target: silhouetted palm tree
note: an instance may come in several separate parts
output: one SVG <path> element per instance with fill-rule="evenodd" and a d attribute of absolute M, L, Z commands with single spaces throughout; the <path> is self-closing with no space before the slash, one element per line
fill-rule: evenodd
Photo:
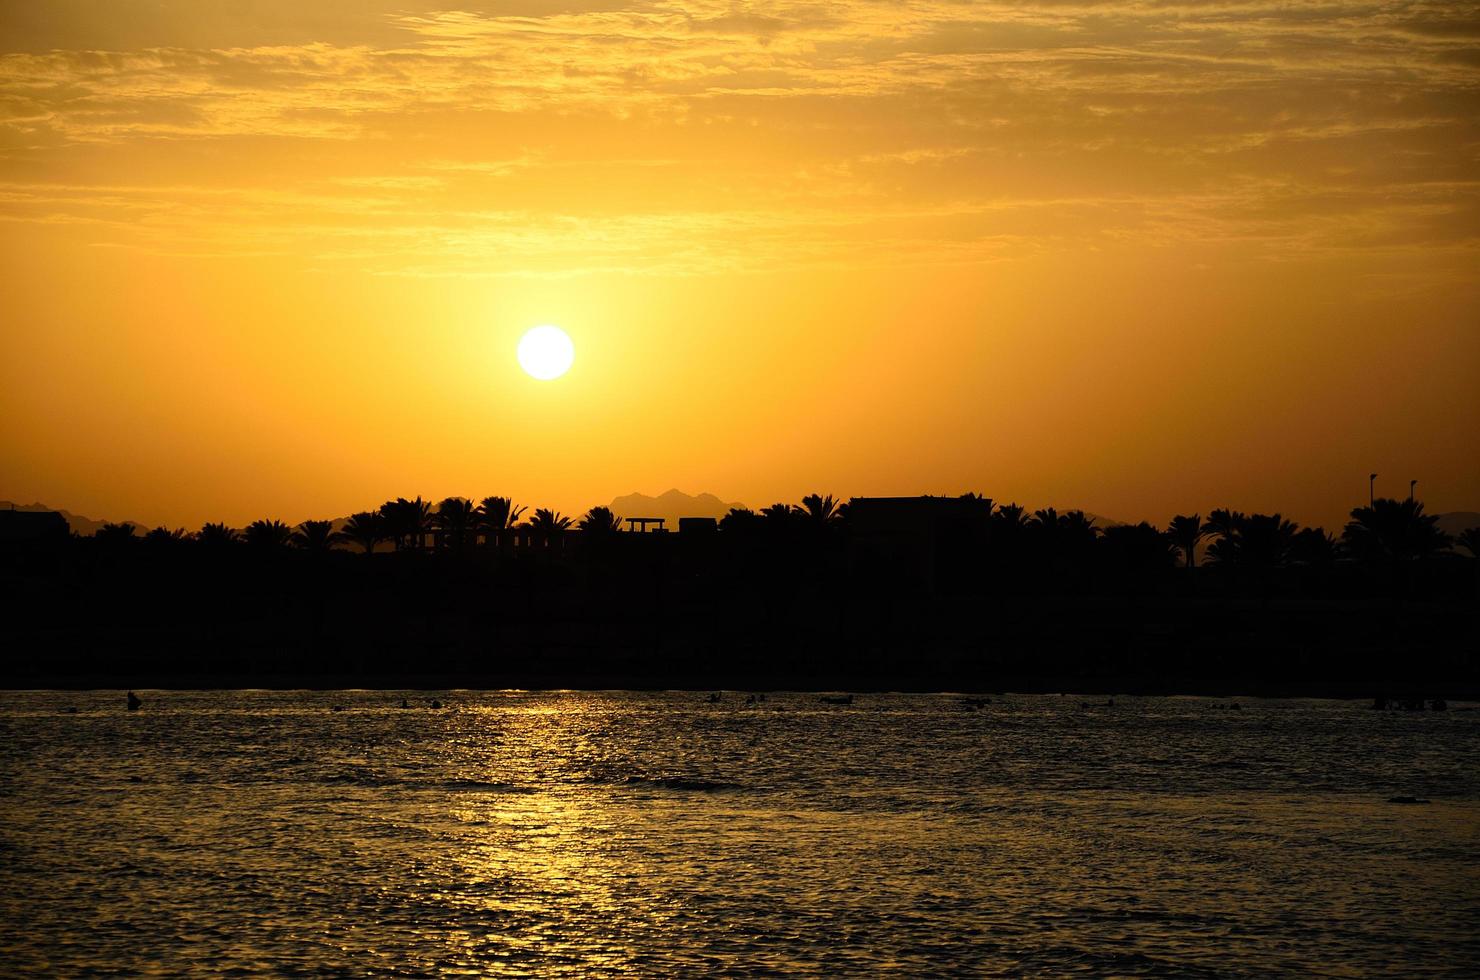
<path fill-rule="evenodd" d="M 839 519 L 838 508 L 838 503 L 832 495 L 809 494 L 803 497 L 801 503 L 802 509 L 813 524 L 821 526 L 833 523 Z"/>
<path fill-rule="evenodd" d="M 1077 510 L 1061 514 L 1053 507 L 1038 510 L 1020 526 L 1011 521 L 1003 523 L 997 538 L 998 548 L 993 556 L 999 571 L 1009 571 L 1002 566 L 1017 563 L 1037 576 L 1051 576 L 1052 580 L 1062 585 L 1083 583 L 1099 531 L 1083 512 Z"/>
<path fill-rule="evenodd" d="M 762 509 L 759 514 L 760 522 L 759 529 L 768 541 L 774 544 L 791 543 L 794 537 L 806 524 L 807 520 L 806 512 L 797 507 L 778 502 Z"/>
<path fill-rule="evenodd" d="M 720 520 L 718 525 L 721 532 L 742 534 L 754 531 L 761 519 L 759 515 L 747 508 L 733 508 Z"/>
<path fill-rule="evenodd" d="M 795 515 L 794 509 L 789 505 L 779 502 L 764 508 L 759 515 L 765 520 L 781 526 L 790 524 Z"/>
<path fill-rule="evenodd" d="M 1300 530 L 1294 537 L 1289 554 L 1289 561 L 1296 563 L 1313 566 L 1327 566 L 1334 562 L 1338 554 L 1338 545 L 1336 539 L 1322 528 L 1308 528 Z"/>
<path fill-rule="evenodd" d="M 1343 541 L 1357 559 L 1370 562 L 1396 561 L 1401 562 L 1428 558 L 1445 551 L 1451 539 L 1437 527 L 1437 516 L 1424 514 L 1423 503 L 1413 500 L 1400 501 L 1387 498 L 1378 498 L 1371 507 L 1354 509 L 1343 533 Z"/>
<path fill-rule="evenodd" d="M 977 505 L 983 507 L 987 516 L 991 515 L 995 507 L 993 499 L 974 492 L 967 492 L 960 495 L 960 499 Z"/>
<path fill-rule="evenodd" d="M 278 520 L 259 520 L 251 523 L 244 530 L 244 539 L 249 546 L 266 550 L 279 550 L 287 547 L 292 541 L 293 531 L 291 527 Z"/>
<path fill-rule="evenodd" d="M 1094 519 L 1086 515 L 1084 511 L 1076 509 L 1059 516 L 1059 522 L 1061 533 L 1076 541 L 1091 543 L 1098 537 L 1100 530 L 1094 523 Z"/>
<path fill-rule="evenodd" d="M 1059 559 L 1077 562 L 1083 562 L 1088 560 L 1101 531 L 1094 523 L 1094 519 L 1088 516 L 1081 510 L 1076 509 L 1062 514 L 1055 514 L 1055 529 L 1052 533 L 1052 543 Z M 1051 507 L 1046 513 L 1054 513 Z"/>
<path fill-rule="evenodd" d="M 1295 523 L 1284 519 L 1279 513 L 1271 515 L 1253 514 L 1243 518 L 1238 527 L 1237 536 L 1238 545 L 1236 559 L 1238 563 L 1258 568 L 1273 568 L 1285 565 L 1290 559 L 1298 528 Z"/>
<path fill-rule="evenodd" d="M 1246 517 L 1240 512 L 1219 508 L 1212 511 L 1203 526 L 1204 534 L 1215 538 L 1207 549 L 1207 557 L 1217 564 L 1231 564 L 1237 560 L 1239 531 Z"/>
<path fill-rule="evenodd" d="M 1031 539 L 1033 548 L 1037 553 L 1036 557 L 1044 562 L 1051 561 L 1058 550 L 1060 531 L 1060 516 L 1055 508 L 1050 507 L 1035 511 L 1031 517 L 1027 518 L 1023 527 L 1027 537 Z"/>
<path fill-rule="evenodd" d="M 1168 527 L 1167 533 L 1172 543 L 1184 553 L 1186 567 L 1190 569 L 1195 567 L 1195 558 L 1197 546 L 1207 532 L 1198 513 L 1189 516 L 1179 515 L 1173 518 Z"/>
<path fill-rule="evenodd" d="M 190 536 L 182 529 L 178 528 L 174 530 L 161 526 L 155 528 L 144 535 L 142 539 L 146 545 L 156 550 L 169 548 L 177 546 L 188 540 Z"/>
<path fill-rule="evenodd" d="M 408 526 L 411 530 L 414 546 L 419 549 L 426 547 L 426 536 L 432 529 L 432 505 L 418 496 L 405 505 Z"/>
<path fill-rule="evenodd" d="M 382 525 L 395 550 L 399 551 L 403 550 L 408 539 L 404 509 L 405 498 L 398 498 L 382 504 L 377 511 L 382 521 Z"/>
<path fill-rule="evenodd" d="M 995 527 L 1009 534 L 1016 534 L 1026 529 L 1031 521 L 1031 517 L 1024 508 L 1014 503 L 998 506 L 992 517 L 993 523 Z"/>
<path fill-rule="evenodd" d="M 102 544 L 110 546 L 125 544 L 135 540 L 136 527 L 128 523 L 106 523 L 95 532 L 95 540 Z"/>
<path fill-rule="evenodd" d="M 607 507 L 597 506 L 590 509 L 579 521 L 577 526 L 581 533 L 580 543 L 587 554 L 603 562 L 618 552 L 617 546 L 620 542 L 622 520 Z M 593 572 L 593 581 L 605 587 L 607 580 L 605 571 Z"/>
<path fill-rule="evenodd" d="M 205 546 L 213 548 L 225 547 L 240 541 L 240 536 L 239 532 L 223 523 L 205 523 L 195 536 L 196 541 Z"/>
<path fill-rule="evenodd" d="M 321 553 L 329 551 L 337 541 L 341 539 L 339 534 L 333 531 L 332 522 L 325 520 L 309 520 L 301 523 L 292 535 L 291 541 L 297 547 L 310 552 Z"/>
<path fill-rule="evenodd" d="M 999 505 L 991 516 L 990 525 L 994 544 L 1001 546 L 1016 546 L 1022 539 L 1029 526 L 1031 518 L 1024 508 L 1014 503 Z"/>
<path fill-rule="evenodd" d="M 483 499 L 477 509 L 478 527 L 484 534 L 486 544 L 496 545 L 504 538 L 505 532 L 517 525 L 526 508 L 522 506 L 515 506 L 510 498 L 498 496 L 490 496 Z"/>
<path fill-rule="evenodd" d="M 366 555 L 371 554 L 379 543 L 387 538 L 384 519 L 378 512 L 359 512 L 352 515 L 346 522 L 341 533 L 344 539 L 360 546 Z"/>
<path fill-rule="evenodd" d="M 622 519 L 613 513 L 608 507 L 598 506 L 590 509 L 579 521 L 578 528 L 587 535 L 593 537 L 613 535 L 620 532 Z"/>
<path fill-rule="evenodd" d="M 431 506 L 419 496 L 413 500 L 400 497 L 381 506 L 380 513 L 385 518 L 387 530 L 394 541 L 397 551 L 409 547 L 418 549 L 424 546 L 425 536 L 431 528 Z"/>
<path fill-rule="evenodd" d="M 458 497 L 449 497 L 440 502 L 436 512 L 431 519 L 432 526 L 440 532 L 440 544 L 459 553 L 465 551 L 472 541 L 476 530 L 478 517 L 477 509 L 470 500 Z"/>
<path fill-rule="evenodd" d="M 1280 515 L 1246 514 L 1225 509 L 1214 509 L 1202 527 L 1203 533 L 1215 538 L 1207 549 L 1208 560 L 1219 565 L 1232 565 L 1257 569 L 1270 569 L 1285 565 L 1291 560 L 1299 528 L 1295 523 L 1285 519 Z"/>
<path fill-rule="evenodd" d="M 529 523 L 530 530 L 536 539 L 548 545 L 558 540 L 572 525 L 572 519 L 564 516 L 551 509 L 539 508 Z"/>

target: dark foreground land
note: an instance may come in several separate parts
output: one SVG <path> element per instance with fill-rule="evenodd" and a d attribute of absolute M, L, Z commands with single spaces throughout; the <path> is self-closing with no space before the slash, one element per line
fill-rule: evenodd
<path fill-rule="evenodd" d="M 0 588 L 4 648 L 0 684 L 10 687 L 294 687 L 671 688 L 1034 691 L 1462 698 L 1480 697 L 1475 561 L 1457 557 L 1389 569 L 1338 561 L 1322 567 L 1188 569 L 1169 562 L 1041 568 L 970 562 L 881 560 L 840 539 L 780 551 L 760 543 L 669 535 L 623 535 L 597 545 L 574 538 L 556 547 L 457 554 L 411 550 L 395 553 L 211 550 L 187 542 L 114 548 L 76 537 L 57 547 L 5 551 Z"/>

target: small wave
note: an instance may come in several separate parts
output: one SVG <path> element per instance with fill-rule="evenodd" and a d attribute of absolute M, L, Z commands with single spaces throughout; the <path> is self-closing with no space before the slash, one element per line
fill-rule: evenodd
<path fill-rule="evenodd" d="M 338 773 L 323 776 L 318 781 L 327 784 L 360 786 L 364 787 L 424 791 L 428 790 L 497 793 L 534 793 L 536 789 L 511 783 L 459 778 L 444 780 L 411 780 L 366 773 Z"/>
<path fill-rule="evenodd" d="M 317 781 L 325 784 L 382 787 L 402 785 L 401 781 L 366 773 L 344 772 L 322 775 Z"/>
<path fill-rule="evenodd" d="M 651 777 L 634 775 L 627 777 L 621 781 L 625 786 L 641 785 L 673 790 L 707 792 L 734 790 L 742 788 L 738 783 L 693 777 L 679 776 Z"/>
<path fill-rule="evenodd" d="M 468 779 L 454 779 L 439 783 L 423 784 L 407 784 L 412 788 L 433 788 L 471 792 L 508 793 L 526 794 L 536 792 L 534 788 L 509 783 L 484 781 Z"/>

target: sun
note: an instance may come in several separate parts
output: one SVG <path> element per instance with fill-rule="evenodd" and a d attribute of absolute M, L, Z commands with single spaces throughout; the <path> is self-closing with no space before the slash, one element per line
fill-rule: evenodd
<path fill-rule="evenodd" d="M 524 371 L 536 380 L 552 380 L 565 374 L 570 368 L 574 359 L 574 346 L 569 336 L 558 327 L 551 325 L 539 325 L 527 331 L 518 343 L 517 358 Z"/>

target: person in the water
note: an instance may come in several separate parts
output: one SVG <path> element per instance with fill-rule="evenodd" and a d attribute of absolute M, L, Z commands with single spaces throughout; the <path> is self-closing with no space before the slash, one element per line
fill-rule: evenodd
<path fill-rule="evenodd" d="M 143 702 L 131 690 L 127 692 L 127 711 L 133 711 L 139 710 Z"/>

